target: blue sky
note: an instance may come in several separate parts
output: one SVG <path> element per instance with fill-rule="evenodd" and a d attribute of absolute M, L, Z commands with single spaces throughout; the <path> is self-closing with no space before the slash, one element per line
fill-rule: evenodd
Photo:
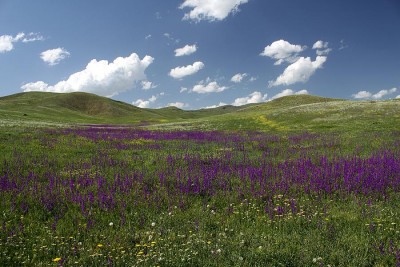
<path fill-rule="evenodd" d="M 0 96 L 27 91 L 42 91 L 61 92 L 84 91 L 109 97 L 142 107 L 156 108 L 174 105 L 184 109 L 194 109 L 229 104 L 238 105 L 268 101 L 280 96 L 307 93 L 314 95 L 351 99 L 387 99 L 400 97 L 400 2 L 396 0 L 366 0 L 362 1 L 330 0 L 206 0 L 145 0 L 84 1 L 78 0 L 0 0 Z"/>

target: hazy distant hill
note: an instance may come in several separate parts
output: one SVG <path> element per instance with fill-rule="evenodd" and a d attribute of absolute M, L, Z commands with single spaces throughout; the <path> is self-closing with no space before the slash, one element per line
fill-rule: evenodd
<path fill-rule="evenodd" d="M 308 95 L 299 95 L 283 97 L 266 103 L 252 104 L 237 107 L 228 105 L 211 109 L 204 109 L 187 111 L 174 107 L 169 107 L 158 109 L 142 109 L 129 104 L 92 94 L 79 92 L 62 94 L 57 93 L 30 92 L 16 94 L 0 98 L 0 120 L 12 120 L 18 122 L 38 122 L 124 124 L 151 124 L 155 128 L 173 129 L 177 128 L 217 130 L 264 130 L 280 132 L 295 131 L 324 131 L 328 130 L 353 131 L 383 130 L 388 131 L 400 131 L 400 100 L 374 101 L 354 101 L 326 98 Z"/>

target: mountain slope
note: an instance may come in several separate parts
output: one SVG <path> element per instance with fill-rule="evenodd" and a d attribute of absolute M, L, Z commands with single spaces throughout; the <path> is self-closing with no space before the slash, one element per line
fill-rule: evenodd
<path fill-rule="evenodd" d="M 313 132 L 339 132 L 351 134 L 357 132 L 400 132 L 400 99 L 395 100 L 377 101 L 354 101 L 338 99 L 324 98 L 316 96 L 304 95 L 297 95 L 284 97 L 265 103 L 243 106 L 231 112 L 198 119 L 190 123 L 186 122 L 183 127 L 190 128 L 190 127 L 210 130 L 216 129 L 221 130 L 246 130 L 267 131 L 279 133 L 308 131 Z M 174 123 L 176 124 L 158 125 L 157 128 L 172 128 L 176 127 L 181 128 L 180 123 Z"/>
<path fill-rule="evenodd" d="M 76 122 L 89 123 L 136 123 L 144 121 L 159 121 L 165 118 L 157 114 L 147 111 L 128 104 L 92 94 L 79 92 L 63 94 L 55 93 L 33 92 L 21 93 L 0 98 L 0 116 L 10 118 L 18 119 L 41 120 L 59 122 L 68 122 L 72 123 Z"/>
<path fill-rule="evenodd" d="M 308 95 L 297 95 L 284 97 L 263 103 L 240 106 L 224 106 L 211 109 L 189 110 L 184 110 L 174 107 L 170 107 L 158 109 L 142 109 L 129 104 L 87 93 L 71 93 L 65 94 L 33 92 L 12 95 L 0 98 L 0 121 L 14 121 L 16 125 L 22 122 L 48 122 L 90 124 L 132 124 L 149 125 L 148 127 L 155 129 L 194 129 L 217 130 L 252 130 L 277 132 L 281 133 L 294 131 L 298 132 L 305 131 L 318 132 L 325 131 L 358 132 L 379 131 L 400 131 L 400 100 L 374 101 L 353 101 L 320 97 Z"/>
<path fill-rule="evenodd" d="M 229 106 L 220 107 L 213 109 L 189 110 L 184 110 L 174 107 L 169 107 L 158 109 L 143 109 L 126 103 L 95 95 L 81 92 L 67 93 L 29 92 L 25 93 L 20 93 L 3 97 L 0 97 L 0 118 L 7 119 L 20 120 L 58 122 L 79 123 L 109 123 L 113 124 L 148 123 L 163 123 L 173 121 L 178 121 L 201 118 L 228 113 L 239 109 L 239 107 Z"/>

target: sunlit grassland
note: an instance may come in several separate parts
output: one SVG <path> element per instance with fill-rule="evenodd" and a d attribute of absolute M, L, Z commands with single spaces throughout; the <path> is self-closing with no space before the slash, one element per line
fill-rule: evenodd
<path fill-rule="evenodd" d="M 280 134 L 293 133 L 304 131 L 319 133 L 334 132 L 355 137 L 364 132 L 385 132 L 397 129 L 400 124 L 400 100 L 376 101 L 349 101 L 330 99 L 318 98 L 310 96 L 292 96 L 267 103 L 254 105 L 239 109 L 234 112 L 197 119 L 192 121 L 178 122 L 153 126 L 153 129 L 183 129 L 187 127 L 211 130 L 238 130 L 245 131 L 247 130 L 271 132 Z"/>
<path fill-rule="evenodd" d="M 209 110 L 187 111 L 171 108 L 157 110 L 136 108 L 127 104 L 88 94 L 67 94 L 32 93 L 0 98 L 0 266 L 393 266 L 400 265 L 400 127 L 400 101 L 348 101 L 310 96 L 292 96 L 265 103 L 236 107 L 228 106 Z"/>
<path fill-rule="evenodd" d="M 274 133 L 256 132 L 152 131 L 135 128 L 91 127 L 86 128 L 0 128 L 0 179 L 1 209 L 0 266 L 303 266 L 394 266 L 400 263 L 400 198 L 400 132 L 393 129 L 383 132 L 367 133 L 353 132 L 351 139 L 341 133 L 282 132 L 280 128 Z"/>
<path fill-rule="evenodd" d="M 67 124 L 92 124 L 147 125 L 153 129 L 212 130 L 228 130 L 278 132 L 282 133 L 307 131 L 320 133 L 331 132 L 338 132 L 351 135 L 357 135 L 361 132 L 384 132 L 389 131 L 400 124 L 400 100 L 372 101 L 352 101 L 319 97 L 307 95 L 298 95 L 280 98 L 266 103 L 252 104 L 238 107 L 227 106 L 211 109 L 189 110 L 182 110 L 172 107 L 157 109 L 141 109 L 125 103 L 86 93 L 57 94 L 53 93 L 30 92 L 18 94 L 0 98 L 0 125 L 16 125 L 35 126 Z"/>

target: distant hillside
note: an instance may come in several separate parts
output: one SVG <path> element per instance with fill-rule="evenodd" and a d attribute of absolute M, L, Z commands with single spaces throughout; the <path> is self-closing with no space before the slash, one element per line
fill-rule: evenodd
<path fill-rule="evenodd" d="M 300 131 L 310 131 L 314 132 L 329 131 L 338 131 L 350 133 L 356 131 L 362 132 L 377 131 L 400 131 L 400 101 L 396 100 L 376 101 L 354 101 L 338 99 L 324 98 L 316 96 L 304 95 L 296 95 L 284 97 L 265 103 L 250 106 L 240 109 L 236 112 L 214 117 L 207 121 L 204 125 L 212 125 L 213 128 L 248 130 L 263 130 L 279 132 Z"/>
<path fill-rule="evenodd" d="M 0 116 L 11 118 L 52 121 L 58 122 L 103 123 L 138 123 L 144 121 L 158 121 L 164 118 L 159 115 L 137 107 L 128 104 L 92 94 L 80 92 L 66 93 L 26 92 L 0 98 Z"/>
<path fill-rule="evenodd" d="M 211 109 L 204 109 L 193 111 L 188 111 L 173 107 L 169 107 L 158 109 L 144 109 L 122 102 L 99 96 L 92 94 L 80 92 L 66 93 L 26 92 L 3 97 L 0 97 L 0 118 L 23 120 L 46 121 L 57 122 L 80 123 L 109 123 L 114 124 L 149 123 L 163 123 L 173 121 L 179 121 L 189 119 L 194 119 L 223 114 L 238 110 L 238 107 L 228 106 Z"/>
<path fill-rule="evenodd" d="M 242 107 L 240 107 L 228 105 L 225 106 L 208 109 L 190 110 L 182 110 L 176 107 L 168 107 L 157 109 L 146 109 L 154 113 L 167 118 L 172 119 L 193 119 L 209 117 L 217 115 L 220 115 L 237 111 Z"/>
<path fill-rule="evenodd" d="M 169 107 L 158 109 L 142 109 L 129 104 L 88 93 L 70 93 L 64 94 L 35 92 L 21 93 L 0 98 L 0 121 L 15 121 L 17 125 L 22 122 L 45 122 L 91 124 L 135 124 L 146 125 L 154 129 L 194 129 L 217 130 L 249 130 L 279 132 L 302 131 L 318 132 L 323 131 L 359 132 L 378 131 L 400 131 L 400 100 L 374 101 L 354 101 L 307 95 L 298 95 L 283 97 L 269 102 L 239 106 L 226 106 L 209 109 L 191 110 L 184 110 L 174 107 Z"/>
<path fill-rule="evenodd" d="M 372 132 L 400 132 L 400 100 L 372 101 L 354 101 L 339 99 L 326 98 L 308 95 L 295 95 L 280 98 L 266 103 L 253 104 L 237 107 L 226 113 L 219 113 L 214 109 L 215 115 L 181 123 L 173 123 L 155 126 L 152 128 L 171 129 L 177 128 L 217 130 L 266 131 L 282 134 L 289 132 L 341 132 L 349 135 Z"/>

